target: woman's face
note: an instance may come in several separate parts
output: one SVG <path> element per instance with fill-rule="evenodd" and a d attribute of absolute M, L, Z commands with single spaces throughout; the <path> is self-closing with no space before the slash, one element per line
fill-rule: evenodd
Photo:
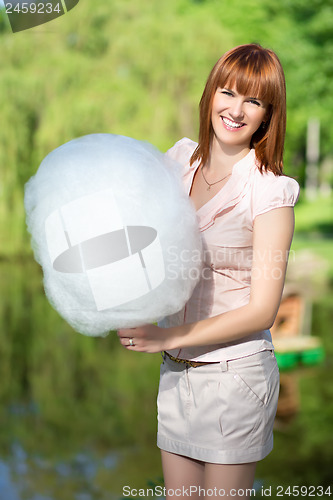
<path fill-rule="evenodd" d="M 212 108 L 211 122 L 214 132 L 214 138 L 218 141 L 221 146 L 235 147 L 237 151 L 250 148 L 251 139 L 253 135 L 264 121 L 267 114 L 268 104 L 264 101 L 259 99 L 255 96 L 245 96 L 237 93 L 235 87 L 217 88 L 213 101 Z"/>

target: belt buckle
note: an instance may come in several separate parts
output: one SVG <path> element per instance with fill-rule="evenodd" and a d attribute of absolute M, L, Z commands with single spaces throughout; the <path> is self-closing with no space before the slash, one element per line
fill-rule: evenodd
<path fill-rule="evenodd" d="M 188 360 L 184 360 L 185 362 L 185 363 L 194 368 L 198 367 L 203 365 L 204 363 L 197 362 Z"/>
<path fill-rule="evenodd" d="M 203 365 L 207 364 L 208 363 L 201 362 L 197 362 L 174 357 L 167 352 L 165 351 L 164 350 L 162 356 L 165 360 L 167 355 L 172 361 L 173 361 L 177 363 L 184 364 L 191 367 L 196 368 Z"/>

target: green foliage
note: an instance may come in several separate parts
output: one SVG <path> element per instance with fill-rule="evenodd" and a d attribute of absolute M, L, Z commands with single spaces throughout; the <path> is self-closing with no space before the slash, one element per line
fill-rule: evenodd
<path fill-rule="evenodd" d="M 323 234 L 328 236 L 326 237 L 332 236 L 333 232 L 333 200 L 328 197 L 322 197 L 314 201 L 310 201 L 302 198 L 296 205 L 295 210 L 295 220 L 297 233 Z"/>
<path fill-rule="evenodd" d="M 197 138 L 198 104 L 208 72 L 221 54 L 236 44 L 258 42 L 277 51 L 285 69 L 288 98 L 288 122 L 285 161 L 287 172 L 303 181 L 306 127 L 309 117 L 319 117 L 322 128 L 321 157 L 332 155 L 333 127 L 331 116 L 333 107 L 333 40 L 331 34 L 333 10 L 330 0 L 240 0 L 236 3 L 225 0 L 170 0 L 163 2 L 152 0 L 95 0 L 91 2 L 81 2 L 67 14 L 47 24 L 24 32 L 12 34 L 6 15 L 0 12 L 1 67 L 0 74 L 0 255 L 13 256 L 29 252 L 28 260 L 15 264 L 2 263 L 0 271 L 0 381 L 1 422 L 0 441 L 2 447 L 15 435 L 31 450 L 50 445 L 75 449 L 91 442 L 107 447 L 155 440 L 156 414 L 155 404 L 157 388 L 159 356 L 129 353 L 121 348 L 115 334 L 103 339 L 86 338 L 72 331 L 50 307 L 43 293 L 40 272 L 32 261 L 24 223 L 23 186 L 49 152 L 63 143 L 81 135 L 98 132 L 121 134 L 148 141 L 165 150 L 181 137 Z M 325 438 L 330 435 L 332 388 L 329 383 L 331 370 L 328 364 L 308 390 L 303 384 L 302 395 L 306 408 L 310 408 L 287 433 L 277 433 L 276 452 L 259 466 L 259 474 L 271 480 L 303 481 L 307 471 L 312 471 L 308 481 L 328 477 L 332 455 L 330 442 L 323 452 Z M 332 234 L 329 207 L 321 200 L 317 208 L 301 203 L 296 210 L 296 219 L 302 232 L 318 229 L 327 235 Z M 324 315 L 315 308 L 316 333 L 325 338 L 325 346 L 331 346 L 332 303 L 327 293 L 329 302 Z M 295 239 L 296 249 L 308 246 L 332 261 L 332 244 L 328 237 L 321 242 L 303 235 Z M 16 418 L 12 407 L 23 402 L 36 404 L 24 417 Z M 125 461 L 123 475 L 136 466 L 134 456 L 133 463 Z M 317 412 L 327 401 L 325 412 Z"/>
<path fill-rule="evenodd" d="M 322 125 L 322 156 L 332 154 L 333 128 L 330 114 L 333 107 L 333 66 L 331 29 L 333 17 L 332 6 L 323 0 L 309 3 L 305 0 L 270 2 L 262 0 L 238 0 L 237 5 L 225 0 L 171 0 L 167 2 L 120 0 L 107 1 L 96 0 L 92 2 L 81 2 L 66 15 L 36 28 L 13 34 L 8 28 L 8 20 L 0 13 L 1 70 L 0 76 L 0 233 L 3 239 L 0 243 L 0 253 L 13 254 L 29 248 L 24 238 L 23 185 L 36 171 L 41 160 L 53 149 L 77 136 L 98 132 L 121 134 L 149 141 L 164 151 L 183 135 L 196 139 L 198 124 L 198 104 L 209 70 L 221 54 L 236 44 L 255 41 L 272 48 L 278 53 L 285 68 L 288 91 L 288 126 L 286 146 L 286 171 L 302 180 L 304 176 L 305 135 L 307 120 L 314 116 L 320 118 Z"/>

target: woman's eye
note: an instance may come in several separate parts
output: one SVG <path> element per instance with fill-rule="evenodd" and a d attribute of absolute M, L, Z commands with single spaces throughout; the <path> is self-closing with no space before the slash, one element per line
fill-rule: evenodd
<path fill-rule="evenodd" d="M 221 93 L 228 96 L 232 96 L 233 95 L 230 91 L 224 90 L 222 90 Z"/>
<path fill-rule="evenodd" d="M 257 106 L 260 106 L 261 105 L 260 102 L 254 99 L 250 99 L 249 102 Z"/>

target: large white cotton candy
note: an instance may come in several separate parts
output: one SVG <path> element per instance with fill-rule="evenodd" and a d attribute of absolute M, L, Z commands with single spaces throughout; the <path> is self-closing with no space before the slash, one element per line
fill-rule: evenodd
<path fill-rule="evenodd" d="M 73 328 L 86 335 L 104 335 L 114 329 L 137 326 L 157 321 L 180 310 L 190 297 L 200 276 L 201 262 L 201 241 L 194 209 L 182 186 L 180 166 L 148 144 L 127 137 L 108 134 L 92 134 L 70 141 L 50 153 L 42 162 L 36 174 L 27 183 L 25 189 L 25 205 L 28 229 L 31 234 L 35 258 L 43 267 L 45 291 L 50 303 Z"/>

